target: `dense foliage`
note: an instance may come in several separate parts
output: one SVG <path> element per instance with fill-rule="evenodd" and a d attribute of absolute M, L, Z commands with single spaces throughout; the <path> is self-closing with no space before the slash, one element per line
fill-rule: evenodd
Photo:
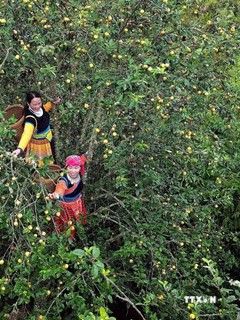
<path fill-rule="evenodd" d="M 134 313 L 133 319 L 163 320 L 174 319 L 236 319 L 239 290 L 239 261 L 240 201 L 239 166 L 240 133 L 239 124 L 240 108 L 238 99 L 240 69 L 239 40 L 239 4 L 237 0 L 178 1 L 172 0 L 154 0 L 76 1 L 11 0 L 1 1 L 0 26 L 0 120 L 0 179 L 1 206 L 0 217 L 1 242 L 0 249 L 0 318 L 32 320 L 39 319 L 128 319 L 128 309 Z M 37 171 L 42 176 L 50 174 L 47 163 L 39 169 L 29 166 L 22 157 L 13 159 L 10 152 L 15 149 L 14 132 L 10 127 L 14 119 L 4 120 L 4 111 L 7 105 L 24 102 L 25 92 L 32 89 L 40 91 L 46 101 L 60 95 L 64 102 L 51 114 L 55 139 L 58 164 L 63 167 L 65 156 L 89 150 L 85 191 L 85 199 L 89 215 L 89 224 L 85 226 L 78 225 L 76 242 L 69 245 L 68 234 L 57 235 L 54 231 L 54 216 L 59 210 L 58 203 L 48 202 L 46 186 L 37 180 L 33 173 Z M 216 303 L 191 301 L 186 303 L 186 296 L 216 297 Z M 122 305 L 123 318 L 116 311 L 118 305 Z"/>

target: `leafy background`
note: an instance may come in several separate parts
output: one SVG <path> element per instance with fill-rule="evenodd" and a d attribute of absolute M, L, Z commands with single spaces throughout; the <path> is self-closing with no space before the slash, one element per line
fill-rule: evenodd
<path fill-rule="evenodd" d="M 1 145 L 0 150 L 1 199 L 0 226 L 1 231 L 0 262 L 0 314 L 3 319 L 141 319 L 236 319 L 239 302 L 239 140 L 239 4 L 237 0 L 181 1 L 166 0 L 146 1 L 125 0 L 107 1 L 53 1 L 1 1 L 0 28 L 0 92 Z M 24 104 L 25 92 L 33 89 L 41 92 L 45 102 L 59 95 L 64 102 L 51 113 L 56 149 L 57 163 L 63 167 L 66 155 L 90 151 L 85 180 L 85 200 L 89 215 L 88 226 L 77 226 L 77 236 L 75 245 L 69 245 L 67 234 L 57 235 L 54 231 L 54 217 L 60 207 L 46 198 L 48 191 L 45 185 L 34 179 L 33 170 L 22 158 L 13 158 L 10 152 L 16 148 L 14 133 L 10 126 L 15 120 L 4 120 L 4 108 L 15 103 Z M 217 303 L 186 303 L 184 296 L 216 296 Z M 50 175 L 47 163 L 37 170 L 41 176 Z"/>

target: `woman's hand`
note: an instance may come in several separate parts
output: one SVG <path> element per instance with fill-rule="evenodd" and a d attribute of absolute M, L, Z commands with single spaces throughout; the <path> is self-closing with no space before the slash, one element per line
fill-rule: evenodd
<path fill-rule="evenodd" d="M 62 100 L 60 97 L 56 97 L 52 103 L 55 105 L 60 104 Z"/>
<path fill-rule="evenodd" d="M 58 199 L 59 197 L 59 195 L 57 193 L 53 192 L 54 193 L 49 193 L 48 195 L 49 199 L 54 200 Z"/>
<path fill-rule="evenodd" d="M 14 150 L 12 153 L 13 156 L 17 156 L 21 153 L 21 149 L 17 148 L 19 149 Z"/>

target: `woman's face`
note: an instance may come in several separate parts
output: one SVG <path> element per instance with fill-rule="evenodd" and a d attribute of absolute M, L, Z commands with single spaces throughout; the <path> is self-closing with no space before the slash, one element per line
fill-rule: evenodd
<path fill-rule="evenodd" d="M 67 172 L 70 177 L 70 178 L 74 179 L 77 178 L 80 172 L 81 167 L 79 166 L 68 166 L 67 168 Z"/>
<path fill-rule="evenodd" d="M 36 98 L 33 98 L 29 104 L 29 105 L 33 111 L 37 111 L 36 112 L 40 110 L 42 105 L 42 103 L 41 98 L 40 98 L 34 97 Z"/>

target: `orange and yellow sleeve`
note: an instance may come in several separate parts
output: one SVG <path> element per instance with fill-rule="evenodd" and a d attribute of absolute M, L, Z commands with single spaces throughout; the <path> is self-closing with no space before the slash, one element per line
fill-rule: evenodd
<path fill-rule="evenodd" d="M 82 160 L 84 165 L 86 163 L 87 157 L 83 154 L 82 156 L 81 154 L 81 158 Z"/>
<path fill-rule="evenodd" d="M 61 196 L 64 196 L 65 192 L 67 188 L 67 187 L 65 182 L 60 180 L 56 185 L 55 193 Z"/>
<path fill-rule="evenodd" d="M 86 152 L 85 153 L 81 155 L 81 158 L 83 162 L 83 164 L 85 164 L 87 160 L 88 155 L 88 151 Z"/>
<path fill-rule="evenodd" d="M 22 149 L 23 151 L 25 150 L 27 146 L 30 141 L 33 134 L 34 130 L 35 129 L 33 124 L 29 123 L 25 123 L 24 128 L 24 130 L 19 143 L 18 148 Z"/>
<path fill-rule="evenodd" d="M 52 102 L 48 101 L 50 102 L 48 102 L 43 106 L 45 110 L 45 111 L 49 112 L 52 108 L 53 105 Z"/>

